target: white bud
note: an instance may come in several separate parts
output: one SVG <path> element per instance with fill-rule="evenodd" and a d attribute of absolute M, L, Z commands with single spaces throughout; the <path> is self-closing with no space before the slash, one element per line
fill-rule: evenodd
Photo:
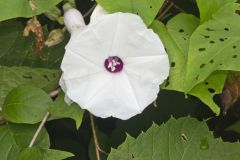
<path fill-rule="evenodd" d="M 98 17 L 100 17 L 100 16 L 108 14 L 109 13 L 105 10 L 99 5 L 97 5 L 91 15 L 90 20 L 92 21 Z"/>
<path fill-rule="evenodd" d="M 74 8 L 70 9 L 69 9 L 65 12 L 64 17 L 64 22 L 66 27 L 71 34 L 74 30 L 75 30 L 82 27 L 85 27 L 86 25 L 83 18 L 82 14 L 76 9 L 72 9 Z"/>

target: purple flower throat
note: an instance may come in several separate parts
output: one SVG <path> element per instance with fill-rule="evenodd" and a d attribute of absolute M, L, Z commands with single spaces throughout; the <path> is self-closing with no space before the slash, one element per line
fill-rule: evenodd
<path fill-rule="evenodd" d="M 110 56 L 106 59 L 105 60 L 104 65 L 107 71 L 109 71 L 111 73 L 116 73 L 122 71 L 124 63 L 123 62 L 118 56 Z"/>

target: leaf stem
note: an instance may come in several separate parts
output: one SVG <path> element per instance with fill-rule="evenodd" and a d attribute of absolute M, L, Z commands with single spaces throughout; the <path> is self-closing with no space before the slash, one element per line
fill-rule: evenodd
<path fill-rule="evenodd" d="M 55 97 L 61 92 L 61 88 L 60 87 L 56 89 L 57 90 L 52 91 L 48 94 L 51 98 Z"/>
<path fill-rule="evenodd" d="M 41 123 L 35 133 L 29 145 L 29 148 L 31 148 L 35 142 L 38 136 L 45 124 L 47 120 L 50 115 L 50 114 L 51 113 L 47 112 L 44 117 Z"/>
<path fill-rule="evenodd" d="M 96 156 L 97 160 L 100 160 L 100 154 L 99 149 L 100 149 L 98 140 L 96 132 L 96 128 L 93 115 L 90 113 L 90 118 L 92 130 L 94 142 L 95 144 Z"/>
<path fill-rule="evenodd" d="M 170 4 L 166 6 L 166 9 L 164 5 L 164 8 L 161 10 L 160 11 L 158 17 L 155 19 L 159 19 L 158 20 L 162 18 L 174 5 L 175 4 L 171 1 L 169 1 L 167 0 L 166 3 L 167 5 L 168 3 Z"/>

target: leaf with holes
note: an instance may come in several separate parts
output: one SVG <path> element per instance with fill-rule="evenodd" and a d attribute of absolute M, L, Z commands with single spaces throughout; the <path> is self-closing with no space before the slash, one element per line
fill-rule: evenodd
<path fill-rule="evenodd" d="M 42 89 L 48 92 L 53 90 L 57 87 L 61 72 L 58 70 L 53 70 L 40 68 L 32 69 L 34 68 L 24 67 L 8 67 L 0 66 L 0 94 L 0 105 L 2 105 L 4 101 L 5 98 L 10 91 L 20 85 L 31 85 Z"/>
<path fill-rule="evenodd" d="M 185 72 L 187 60 L 188 52 L 190 37 L 199 24 L 199 20 L 195 17 L 191 15 L 187 14 L 179 14 L 173 18 L 167 23 L 166 28 L 161 22 L 155 21 L 151 26 L 154 30 L 159 35 L 165 46 L 167 50 L 170 60 L 171 65 L 171 69 L 169 78 L 166 82 L 162 87 L 166 89 L 179 91 L 181 92 L 185 92 L 184 86 L 185 78 Z M 188 93 L 197 97 L 211 108 L 214 112 L 218 114 L 220 110 L 213 100 L 213 96 L 220 93 L 222 91 L 226 77 L 226 72 L 215 72 L 203 82 L 195 86 L 195 87 Z"/>
<path fill-rule="evenodd" d="M 111 13 L 114 12 L 128 12 L 132 13 L 137 14 L 142 18 L 146 25 L 150 25 L 153 21 L 158 13 L 164 1 L 165 0 L 137 0 L 139 1 L 133 0 L 96 0 L 101 6 L 109 12 Z"/>
<path fill-rule="evenodd" d="M 65 93 L 61 92 L 56 99 L 51 107 L 49 107 L 49 111 L 51 115 L 50 120 L 57 119 L 66 118 L 70 118 L 74 119 L 76 123 L 76 127 L 79 128 L 82 122 L 83 114 L 84 114 L 84 110 L 81 109 L 80 106 L 75 103 L 69 106 L 64 100 L 64 94 Z"/>
<path fill-rule="evenodd" d="M 172 118 L 166 124 L 162 124 L 160 127 L 155 124 L 145 133 L 143 133 L 135 139 L 129 136 L 127 138 L 124 143 L 117 148 L 112 150 L 107 160 L 114 160 L 118 159 L 125 160 L 135 159 L 140 160 L 157 160 L 161 159 L 168 160 L 174 159 L 175 160 L 199 160 L 199 158 L 202 160 L 214 160 L 218 159 L 225 160 L 238 160 L 240 155 L 239 151 L 240 145 L 238 142 L 234 143 L 223 142 L 221 139 L 214 139 L 214 138 L 211 132 L 209 132 L 208 128 L 205 122 L 200 122 L 195 119 L 189 117 L 185 117 L 177 120 Z"/>
<path fill-rule="evenodd" d="M 31 148 L 27 148 L 22 151 L 19 155 L 17 159 L 18 160 L 50 160 L 62 160 L 73 156 L 73 154 L 68 152 L 58 150 L 43 148 L 38 147 L 35 147 Z"/>
<path fill-rule="evenodd" d="M 36 9 L 34 13 L 33 12 L 29 4 L 29 1 L 27 0 L 1 0 L 0 3 L 0 21 L 18 17 L 31 17 L 45 12 L 49 10 L 63 0 L 48 0 L 47 2 L 40 0 L 32 0 L 33 4 L 35 5 Z"/>
<path fill-rule="evenodd" d="M 30 143 L 33 136 L 38 126 L 36 125 L 22 125 L 12 124 L 8 123 L 10 124 L 2 125 L 0 127 L 0 159 L 3 160 L 16 160 L 17 155 L 22 149 L 27 148 Z M 46 148 L 50 147 L 49 138 L 46 130 L 44 128 L 40 133 L 36 141 L 35 140 L 34 146 L 38 146 Z"/>
<path fill-rule="evenodd" d="M 239 44 L 240 40 L 240 30 L 239 32 L 240 25 L 239 20 L 240 22 L 240 4 L 234 3 L 230 3 L 221 8 L 213 17 L 212 19 L 197 28 L 192 35 L 190 41 L 189 48 L 184 87 L 185 92 L 189 92 L 193 87 L 202 82 L 212 73 L 217 70 L 229 70 L 240 71 L 240 65 L 239 61 L 240 55 L 240 48 Z"/>
<path fill-rule="evenodd" d="M 212 18 L 212 15 L 216 13 L 221 7 L 228 3 L 232 3 L 237 1 L 235 0 L 197 0 L 197 2 L 200 14 L 200 19 L 201 23 L 202 23 L 206 21 L 207 21 Z"/>
<path fill-rule="evenodd" d="M 6 21 L 0 22 L 0 64 L 4 66 L 26 66 L 30 67 L 53 68 L 58 69 L 60 65 L 65 51 L 64 48 L 66 44 L 68 41 L 68 37 L 65 38 L 64 41 L 57 45 L 49 48 L 45 48 L 43 52 L 43 54 L 47 59 L 48 60 L 43 60 L 33 54 L 34 49 L 35 47 L 33 34 L 28 37 L 23 37 L 23 34 L 24 26 L 21 22 L 14 20 L 8 20 L 10 21 Z"/>
<path fill-rule="evenodd" d="M 42 90 L 41 89 L 30 86 L 19 86 L 11 91 L 7 96 L 4 102 L 2 114 L 5 119 L 12 122 L 17 123 L 25 123 L 32 124 L 40 122 L 43 118 L 46 113 L 47 113 L 48 109 L 52 103 L 53 103 L 51 98 Z"/>

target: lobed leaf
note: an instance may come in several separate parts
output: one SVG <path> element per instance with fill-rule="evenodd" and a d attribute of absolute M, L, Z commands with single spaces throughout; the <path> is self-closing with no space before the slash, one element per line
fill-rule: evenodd
<path fill-rule="evenodd" d="M 189 117 L 185 117 L 177 120 L 172 118 L 166 124 L 162 124 L 160 127 L 155 124 L 145 133 L 143 133 L 135 139 L 129 136 L 127 138 L 125 142 L 116 149 L 112 149 L 112 150 L 108 158 L 110 160 L 118 160 L 116 159 L 127 160 L 133 159 L 140 160 L 157 160 L 161 159 L 168 160 L 214 160 L 218 159 L 225 160 L 238 160 L 240 155 L 239 151 L 240 145 L 238 142 L 234 143 L 223 142 L 221 139 L 214 139 L 205 122 L 200 122 L 195 119 Z"/>
<path fill-rule="evenodd" d="M 161 87 L 166 89 L 179 91 L 182 92 L 187 92 L 184 87 L 184 85 L 188 79 L 185 79 L 186 68 L 186 64 L 188 61 L 188 53 L 190 42 L 190 38 L 192 34 L 199 25 L 199 20 L 195 16 L 187 14 L 179 14 L 173 18 L 167 23 L 166 28 L 161 22 L 155 21 L 151 26 L 154 30 L 160 37 L 166 49 L 169 56 L 171 67 L 170 75 L 168 81 Z M 211 108 L 215 113 L 219 114 L 220 110 L 213 100 L 213 96 L 222 92 L 224 85 L 226 77 L 226 72 L 215 72 L 210 76 L 205 78 L 202 83 L 195 85 L 193 89 L 188 92 L 188 93 L 197 97 Z"/>
<path fill-rule="evenodd" d="M 212 15 L 216 13 L 221 7 L 228 3 L 232 3 L 238 1 L 236 0 L 197 0 L 197 4 L 199 9 L 200 15 L 200 19 L 201 23 L 203 23 L 207 21 L 212 18 Z"/>
<path fill-rule="evenodd" d="M 210 75 L 215 71 L 220 70 L 229 70 L 240 71 L 240 65 L 238 60 L 240 56 L 239 53 L 240 46 L 238 45 L 240 41 L 240 33 L 239 29 L 240 25 L 238 22 L 240 21 L 239 11 L 240 4 L 234 3 L 228 3 L 223 7 L 214 15 L 212 19 L 205 23 L 199 26 L 192 35 L 190 40 L 188 56 L 185 79 L 184 90 L 188 92 L 196 85 L 200 83 L 206 79 Z"/>
<path fill-rule="evenodd" d="M 141 0 L 135 1 L 137 0 L 96 0 L 104 9 L 111 13 L 116 12 L 128 12 L 136 14 L 140 16 L 146 24 L 146 25 L 150 25 L 154 20 L 158 13 L 164 1 L 165 0 Z"/>

